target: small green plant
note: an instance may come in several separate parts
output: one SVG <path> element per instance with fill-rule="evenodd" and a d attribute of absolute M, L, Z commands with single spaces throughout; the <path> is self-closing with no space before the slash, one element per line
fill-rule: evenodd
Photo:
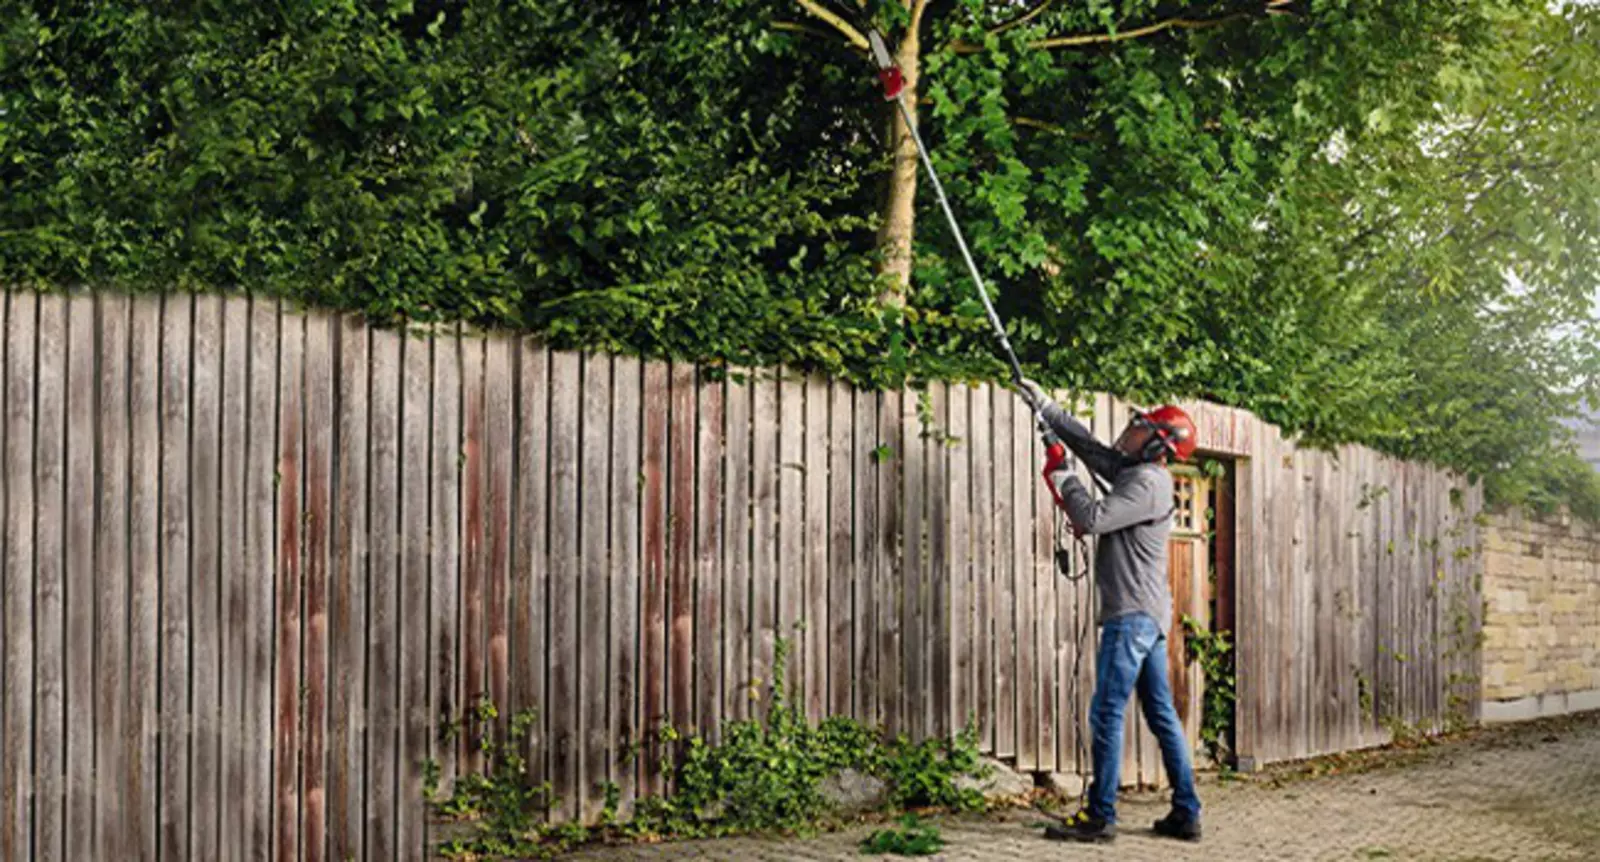
<path fill-rule="evenodd" d="M 1186 632 L 1185 643 L 1189 661 L 1200 664 L 1204 680 L 1205 695 L 1202 710 L 1201 740 L 1210 758 L 1220 765 L 1231 761 L 1236 691 L 1232 642 L 1226 632 L 1213 632 L 1193 617 L 1185 614 L 1181 620 Z"/>
<path fill-rule="evenodd" d="M 936 826 L 925 823 L 913 814 L 905 814 L 898 822 L 898 828 L 876 830 L 860 843 L 862 854 L 873 855 L 927 856 L 939 852 L 946 844 Z"/>

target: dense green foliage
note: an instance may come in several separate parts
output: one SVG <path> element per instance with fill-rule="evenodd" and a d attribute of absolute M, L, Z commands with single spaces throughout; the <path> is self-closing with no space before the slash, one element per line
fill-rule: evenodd
<path fill-rule="evenodd" d="M 495 742 L 497 711 L 493 704 L 481 700 L 464 724 L 482 728 L 483 771 L 462 774 L 447 797 L 437 798 L 437 766 L 425 764 L 427 794 L 439 816 L 473 821 L 471 833 L 443 841 L 439 850 L 447 857 L 486 858 L 544 858 L 592 840 L 684 838 L 812 829 L 835 813 L 820 786 L 825 778 L 848 769 L 884 781 L 890 806 L 900 809 L 936 807 L 960 811 L 981 810 L 986 802 L 979 790 L 958 787 L 955 779 L 980 773 L 975 727 L 952 739 L 912 742 L 904 737 L 888 738 L 849 717 L 830 717 L 814 726 L 798 703 L 789 700 L 784 673 L 790 642 L 780 638 L 775 645 L 774 675 L 766 719 L 726 722 L 716 743 L 662 728 L 663 748 L 673 753 L 671 793 L 639 799 L 630 819 L 618 818 L 618 794 L 611 786 L 601 821 L 593 827 L 570 823 L 551 825 L 546 814 L 560 803 L 547 783 L 533 784 L 521 751 L 533 714 L 525 712 L 511 719 L 504 744 Z M 912 849 L 926 844 L 925 834 L 901 835 Z M 883 852 L 897 852 L 893 837 Z"/>
<path fill-rule="evenodd" d="M 904 307 L 879 305 L 876 217 L 888 165 L 885 112 L 866 62 L 831 25 L 790 0 L 672 3 L 665 0 L 435 0 L 60 4 L 21 0 L 0 21 L 0 276 L 17 285 L 256 290 L 376 316 L 526 328 L 568 344 L 733 363 L 797 362 L 880 386 L 915 378 L 995 377 L 1002 371 L 932 195 L 920 194 L 912 285 Z M 1548 11 L 1543 0 L 1299 0 L 1266 10 L 1262 0 L 964 0 L 931 4 L 922 20 L 921 125 L 980 263 L 993 279 L 1014 340 L 1039 378 L 1141 398 L 1200 396 L 1246 407 L 1317 442 L 1352 440 L 1486 475 L 1498 500 L 1600 502 L 1600 485 L 1558 452 L 1555 420 L 1596 389 L 1598 328 L 1590 306 L 1600 274 L 1600 10 Z M 865 3 L 894 38 L 910 20 L 900 2 Z M 1191 23 L 1117 41 L 1103 37 L 1176 17 Z M 854 0 L 812 4 L 859 23 Z"/>

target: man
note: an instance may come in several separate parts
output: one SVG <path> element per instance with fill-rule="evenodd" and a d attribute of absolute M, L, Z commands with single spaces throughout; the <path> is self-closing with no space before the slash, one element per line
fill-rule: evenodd
<path fill-rule="evenodd" d="M 1096 684 L 1090 711 L 1093 771 L 1087 807 L 1045 833 L 1051 839 L 1096 842 L 1113 841 L 1116 831 L 1116 807 L 1126 705 L 1136 690 L 1148 724 L 1160 744 L 1164 766 L 1173 788 L 1173 808 L 1154 828 L 1159 835 L 1194 841 L 1201 837 L 1200 810 L 1186 740 L 1169 685 L 1166 641 L 1174 612 L 1168 584 L 1168 542 L 1174 498 L 1172 478 L 1166 467 L 1169 458 L 1188 459 L 1196 448 L 1196 430 L 1186 413 L 1171 405 L 1135 415 L 1111 448 L 1094 439 L 1088 429 L 1053 401 L 1033 381 L 1024 381 L 1025 396 L 1039 406 L 1043 419 L 1088 468 L 1112 485 L 1104 499 L 1096 501 L 1061 459 L 1047 463 L 1045 473 L 1051 489 L 1077 532 L 1099 536 L 1094 568 L 1101 632 L 1096 665 Z"/>

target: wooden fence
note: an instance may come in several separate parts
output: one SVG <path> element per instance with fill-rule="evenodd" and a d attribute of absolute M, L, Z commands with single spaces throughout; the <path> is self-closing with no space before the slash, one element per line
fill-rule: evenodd
<path fill-rule="evenodd" d="M 655 731 L 666 724 L 715 736 L 720 722 L 763 715 L 778 637 L 794 642 L 785 671 L 811 716 L 848 715 L 914 735 L 947 734 L 974 718 L 985 750 L 1033 771 L 1074 771 L 1092 679 L 1091 585 L 1056 575 L 1038 444 L 1026 412 L 1007 390 L 933 385 L 926 394 L 861 392 L 823 379 L 769 374 L 720 380 L 691 366 L 549 351 L 526 339 L 400 334 L 347 318 L 293 313 L 258 298 L 7 295 L 4 306 L 3 563 L 0 859 L 417 859 L 431 840 L 422 794 L 432 764 L 442 785 L 480 765 L 468 709 L 487 698 L 505 715 L 535 709 L 530 768 L 565 799 L 563 816 L 595 816 L 607 781 L 629 800 L 665 787 Z M 1440 723 L 1456 689 L 1476 708 L 1475 656 L 1443 647 L 1457 625 L 1476 635 L 1476 488 L 1351 447 L 1333 455 L 1297 451 L 1268 426 L 1238 411 L 1193 404 L 1210 451 L 1236 460 L 1240 753 L 1261 762 L 1379 742 L 1395 720 Z M 1148 732 L 1130 722 L 1126 777 L 1157 781 L 1160 757 Z M 1093 398 L 1093 430 L 1108 438 L 1127 416 L 1123 404 Z"/>

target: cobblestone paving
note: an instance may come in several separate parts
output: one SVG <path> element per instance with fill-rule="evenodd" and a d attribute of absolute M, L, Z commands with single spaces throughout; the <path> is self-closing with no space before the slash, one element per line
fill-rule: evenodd
<path fill-rule="evenodd" d="M 1600 860 L 1600 713 L 1580 717 L 1482 731 L 1417 752 L 1358 756 L 1337 765 L 1339 774 L 1314 776 L 1308 766 L 1278 768 L 1245 781 L 1220 782 L 1208 777 L 1201 787 L 1206 837 L 1200 844 L 1180 844 L 1151 835 L 1148 824 L 1165 813 L 1165 796 L 1134 793 L 1119 803 L 1120 836 L 1109 846 L 1066 845 L 1042 840 L 1043 816 L 1026 810 L 981 817 L 939 819 L 947 848 L 937 859 L 989 862 L 1017 859 L 1060 860 L 1424 860 L 1430 862 L 1493 860 Z M 861 825 L 811 839 L 737 839 L 630 847 L 593 847 L 571 858 L 586 860 L 779 860 L 783 862 L 865 860 L 856 847 L 873 826 Z"/>

